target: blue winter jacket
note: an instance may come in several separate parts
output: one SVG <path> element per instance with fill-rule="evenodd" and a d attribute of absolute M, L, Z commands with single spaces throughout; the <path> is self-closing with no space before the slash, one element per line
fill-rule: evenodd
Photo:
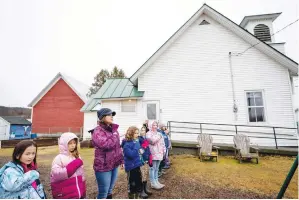
<path fill-rule="evenodd" d="M 0 199 L 44 199 L 45 195 L 43 187 L 38 178 L 39 176 L 38 172 L 34 170 L 24 173 L 22 166 L 19 165 L 12 162 L 10 162 L 6 164 L 0 169 Z M 37 189 L 33 188 L 31 184 L 35 181 L 36 181 L 37 185 Z"/>
<path fill-rule="evenodd" d="M 143 165 L 140 154 L 139 153 L 139 149 L 142 149 L 138 140 L 123 140 L 121 145 L 123 149 L 124 156 L 124 160 L 125 170 L 127 172 Z"/>
<path fill-rule="evenodd" d="M 161 133 L 164 138 L 165 146 L 167 149 L 169 146 L 169 139 L 166 133 L 163 131 L 159 129 L 158 131 Z"/>

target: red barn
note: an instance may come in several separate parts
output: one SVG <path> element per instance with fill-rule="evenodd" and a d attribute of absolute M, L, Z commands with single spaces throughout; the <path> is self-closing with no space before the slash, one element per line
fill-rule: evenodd
<path fill-rule="evenodd" d="M 86 95 L 89 89 L 88 86 L 72 78 L 61 73 L 58 73 L 55 77 L 33 100 L 28 106 L 32 108 L 32 133 L 43 134 L 51 134 L 67 132 L 82 133 L 83 124 L 84 118 L 84 113 L 80 112 L 80 110 L 87 101 Z"/>

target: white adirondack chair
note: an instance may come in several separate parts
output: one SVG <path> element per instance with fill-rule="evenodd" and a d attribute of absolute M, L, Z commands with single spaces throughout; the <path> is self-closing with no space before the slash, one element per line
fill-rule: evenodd
<path fill-rule="evenodd" d="M 247 160 L 256 159 L 256 163 L 258 164 L 259 160 L 259 155 L 258 150 L 260 150 L 256 147 L 251 147 L 249 137 L 243 134 L 238 134 L 234 136 L 233 140 L 234 140 L 235 158 L 239 160 L 240 164 L 242 161 L 243 160 Z M 254 149 L 257 152 L 253 153 L 250 153 L 250 148 Z"/>
<path fill-rule="evenodd" d="M 213 146 L 213 139 L 211 135 L 207 134 L 199 134 L 198 139 L 198 143 L 197 148 L 198 146 L 198 155 L 200 159 L 200 161 L 204 161 L 202 160 L 207 157 L 211 159 L 216 158 L 216 163 L 218 160 L 218 151 L 219 147 L 215 146 Z M 213 152 L 212 150 L 213 148 L 216 149 L 216 152 Z"/>

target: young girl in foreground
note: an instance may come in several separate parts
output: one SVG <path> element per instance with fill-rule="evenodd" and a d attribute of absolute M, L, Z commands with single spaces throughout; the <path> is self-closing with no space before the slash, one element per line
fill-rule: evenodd
<path fill-rule="evenodd" d="M 0 170 L 0 199 L 45 199 L 45 195 L 43 187 L 39 179 L 39 172 L 37 171 L 36 156 L 37 150 L 37 146 L 35 142 L 30 140 L 23 140 L 16 145 L 14 149 L 12 157 L 12 161 L 4 165 Z"/>
<path fill-rule="evenodd" d="M 79 156 L 78 147 L 78 137 L 73 133 L 68 132 L 61 135 L 59 139 L 59 146 L 60 154 L 56 156 L 52 164 L 51 175 L 51 184 L 52 194 L 54 199 L 60 198 L 67 199 L 81 199 L 86 197 L 86 190 L 84 173 L 83 168 L 83 162 Z"/>

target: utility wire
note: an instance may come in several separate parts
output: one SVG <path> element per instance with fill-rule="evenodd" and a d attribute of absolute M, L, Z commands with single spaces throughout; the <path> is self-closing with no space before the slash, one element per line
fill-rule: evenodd
<path fill-rule="evenodd" d="M 259 41 L 259 42 L 247 48 L 247 49 L 240 53 L 236 53 L 235 56 L 240 56 L 244 54 L 245 52 L 254 47 L 262 42 L 263 41 Z M 272 36 L 280 32 L 290 26 L 294 24 L 299 21 L 299 19 L 298 19 L 293 22 L 284 27 L 271 35 Z"/>

